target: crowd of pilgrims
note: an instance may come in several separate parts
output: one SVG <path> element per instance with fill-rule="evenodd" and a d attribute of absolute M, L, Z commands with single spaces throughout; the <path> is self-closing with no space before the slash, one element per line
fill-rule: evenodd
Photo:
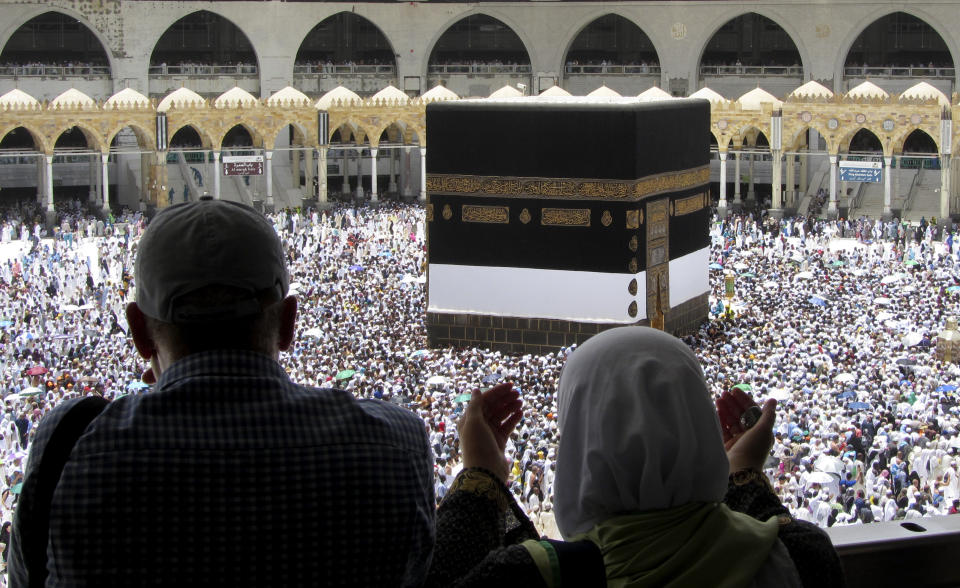
<path fill-rule="evenodd" d="M 957 384 L 960 368 L 936 360 L 934 345 L 948 318 L 960 315 L 960 262 L 949 231 L 906 231 L 897 223 L 823 221 L 805 218 L 759 221 L 748 215 L 732 215 L 711 222 L 710 317 L 697 332 L 684 339 L 696 352 L 715 396 L 735 385 L 749 390 L 759 402 L 771 395 L 779 400 L 775 445 L 766 470 L 775 489 L 796 517 L 827 526 L 955 513 L 960 496 Z M 293 291 L 301 300 L 296 345 L 280 359 L 294 381 L 309 385 L 342 387 L 356 395 L 404 405 L 423 418 L 436 458 L 436 496 L 440 501 L 460 466 L 456 422 L 468 390 L 510 380 L 523 393 L 524 417 L 506 448 L 513 462 L 509 487 L 544 534 L 558 538 L 551 505 L 557 443 L 556 390 L 563 362 L 575 347 L 543 355 L 512 355 L 478 348 L 427 349 L 424 319 L 426 256 L 423 207 L 413 204 L 386 204 L 379 207 L 277 212 L 270 216 L 286 245 Z M 100 221 L 76 205 L 63 208 L 54 230 L 42 229 L 38 210 L 29 205 L 3 210 L 0 250 L 0 373 L 7 412 L 0 424 L 0 454 L 4 474 L 0 491 L 0 520 L 9 521 L 16 503 L 31 437 L 43 415 L 64 398 L 95 393 L 109 398 L 150 392 L 138 379 L 145 366 L 128 339 L 122 310 L 132 291 L 132 269 L 138 238 L 147 221 L 139 212 Z M 724 275 L 734 275 L 735 297 L 727 298 L 724 283 Z"/>

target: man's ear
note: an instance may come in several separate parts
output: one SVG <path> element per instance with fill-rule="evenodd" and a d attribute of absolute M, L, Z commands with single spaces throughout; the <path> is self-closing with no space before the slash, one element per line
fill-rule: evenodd
<path fill-rule="evenodd" d="M 286 296 L 281 302 L 282 306 L 279 329 L 278 344 L 279 351 L 285 351 L 289 350 L 293 343 L 295 335 L 295 328 L 298 302 L 296 296 Z"/>
<path fill-rule="evenodd" d="M 156 354 L 156 346 L 147 326 L 146 317 L 135 302 L 131 302 L 127 304 L 125 311 L 130 333 L 136 348 L 141 357 L 149 360 Z"/>

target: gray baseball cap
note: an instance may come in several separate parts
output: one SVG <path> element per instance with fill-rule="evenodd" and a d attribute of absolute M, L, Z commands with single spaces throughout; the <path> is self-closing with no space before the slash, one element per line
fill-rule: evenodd
<path fill-rule="evenodd" d="M 202 199 L 196 202 L 180 204 L 166 208 L 154 217 L 139 242 L 135 265 L 135 301 L 144 314 L 168 323 L 189 323 L 228 320 L 258 314 L 262 309 L 257 297 L 265 290 L 275 289 L 279 300 L 286 296 L 289 288 L 289 276 L 280 239 L 271 223 L 254 209 L 238 203 L 219 200 Z M 197 307 L 178 303 L 179 297 L 212 285 L 228 286 L 249 292 L 250 296 L 217 308 Z"/>

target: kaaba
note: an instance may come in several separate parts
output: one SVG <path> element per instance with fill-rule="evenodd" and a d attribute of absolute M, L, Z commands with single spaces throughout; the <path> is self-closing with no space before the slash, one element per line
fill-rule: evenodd
<path fill-rule="evenodd" d="M 427 279 L 427 331 L 430 346 L 479 346 L 508 352 L 543 353 L 581 342 L 608 327 L 627 325 L 650 325 L 678 334 L 694 330 L 707 316 L 710 205 L 709 190 L 709 102 L 690 98 L 643 103 L 635 99 L 531 98 L 468 100 L 429 104 L 426 109 L 428 274 Z"/>

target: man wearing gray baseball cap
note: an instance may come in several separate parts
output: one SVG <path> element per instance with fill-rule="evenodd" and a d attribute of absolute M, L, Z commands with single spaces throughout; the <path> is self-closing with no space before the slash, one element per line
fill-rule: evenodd
<path fill-rule="evenodd" d="M 278 360 L 294 341 L 297 299 L 288 295 L 289 280 L 282 243 L 268 220 L 251 208 L 230 201 L 204 200 L 166 208 L 153 219 L 139 243 L 135 265 L 135 301 L 127 306 L 127 317 L 135 349 L 151 363 L 142 380 L 155 386 L 149 393 L 115 399 L 84 429 L 68 458 L 50 503 L 46 571 L 47 586 L 319 586 L 414 586 L 423 584 L 434 544 L 434 510 L 432 456 L 423 424 L 414 414 L 386 402 L 358 400 L 342 390 L 308 388 L 291 382 Z M 55 434 L 60 407 L 43 420 L 37 439 Z M 25 578 L 13 563 L 11 578 Z"/>

